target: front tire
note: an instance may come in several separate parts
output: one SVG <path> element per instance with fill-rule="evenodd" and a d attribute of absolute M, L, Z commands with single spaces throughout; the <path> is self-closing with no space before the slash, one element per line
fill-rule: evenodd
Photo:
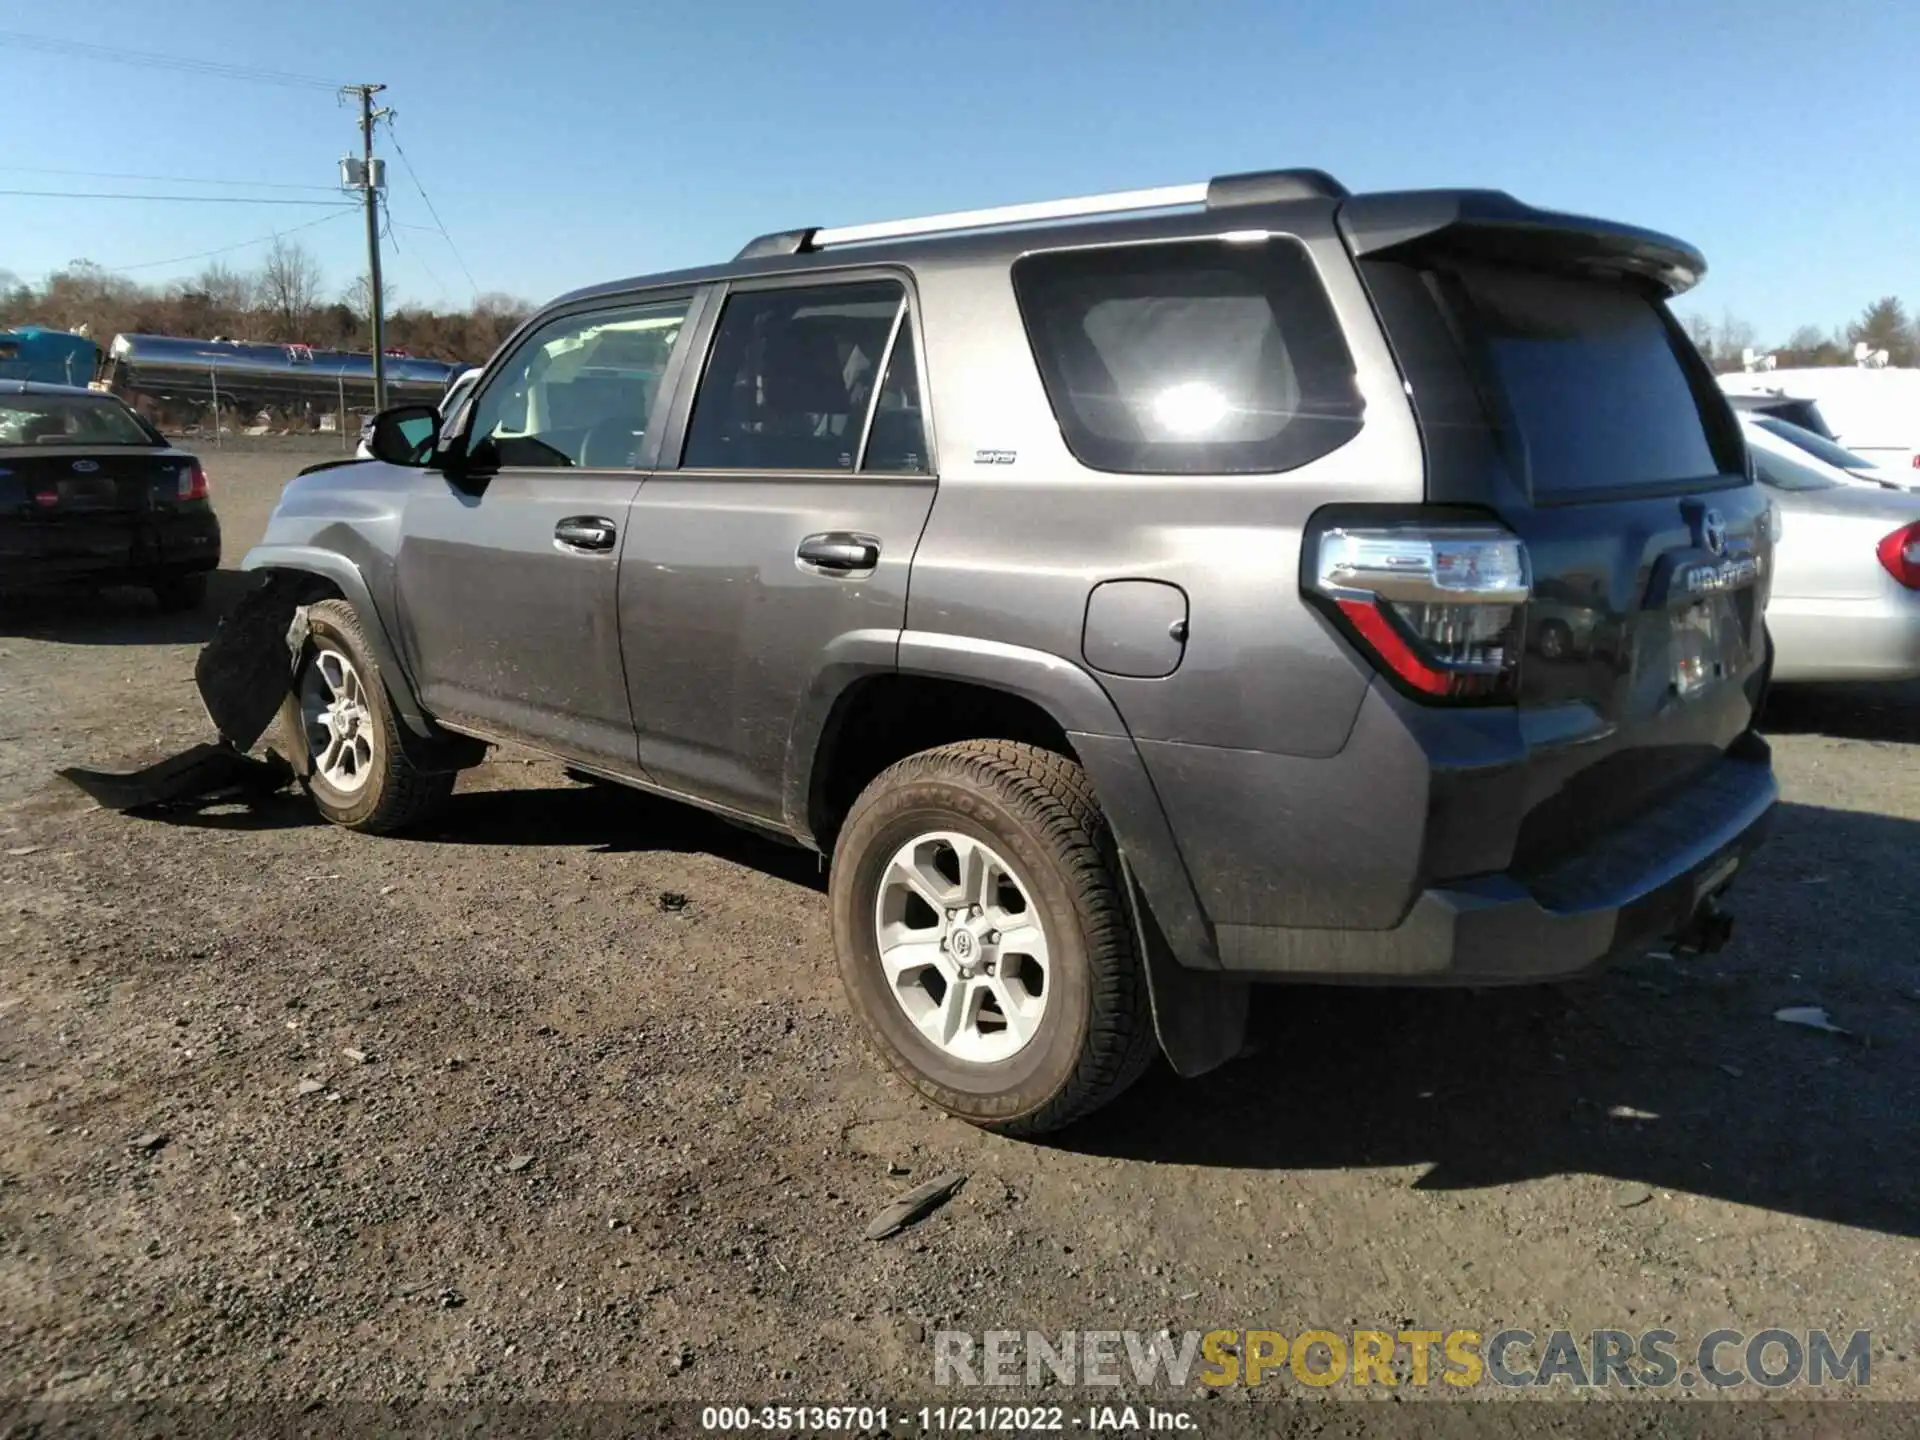
<path fill-rule="evenodd" d="M 860 795 L 838 837 L 829 881 L 833 927 L 842 981 L 880 1056 L 925 1099 L 959 1119 L 1006 1134 L 1037 1135 L 1061 1128 L 1112 1100 L 1143 1073 L 1156 1051 L 1146 983 L 1119 877 L 1117 849 L 1085 774 L 1072 760 L 1030 745 L 978 740 L 921 752 L 889 768 Z"/>
<path fill-rule="evenodd" d="M 294 673 L 294 684 L 281 712 L 281 734 L 292 755 L 303 757 L 303 783 L 323 817 L 345 828 L 372 833 L 394 833 L 422 822 L 450 796 L 457 776 L 451 771 L 423 771 L 408 753 L 383 680 L 352 606 L 343 600 L 327 600 L 308 607 L 308 639 Z"/>

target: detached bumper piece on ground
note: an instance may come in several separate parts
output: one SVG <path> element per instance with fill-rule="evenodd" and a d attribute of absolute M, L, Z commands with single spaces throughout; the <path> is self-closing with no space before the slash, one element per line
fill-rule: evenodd
<path fill-rule="evenodd" d="M 276 575 L 248 593 L 218 627 L 196 662 L 195 677 L 206 711 L 220 737 L 217 743 L 202 743 L 169 758 L 131 771 L 69 766 L 57 772 L 107 809 L 126 811 L 187 807 L 267 795 L 284 789 L 295 778 L 294 766 L 274 752 L 259 760 L 245 753 L 268 728 L 288 693 L 294 663 L 305 642 L 300 581 Z"/>

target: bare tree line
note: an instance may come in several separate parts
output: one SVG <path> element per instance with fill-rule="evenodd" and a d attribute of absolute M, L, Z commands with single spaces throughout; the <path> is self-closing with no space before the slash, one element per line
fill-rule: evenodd
<path fill-rule="evenodd" d="M 216 260 L 190 278 L 148 287 L 86 260 L 74 261 L 36 288 L 0 270 L 0 326 L 36 323 L 59 329 L 83 331 L 104 347 L 115 333 L 150 333 L 308 344 L 318 348 L 365 351 L 370 347 L 370 285 L 363 274 L 332 295 L 316 258 L 296 241 L 276 240 L 257 269 L 238 269 Z M 468 309 L 442 311 L 408 304 L 387 287 L 387 346 L 425 357 L 472 363 L 483 363 L 531 310 L 526 301 L 500 292 L 481 293 Z"/>
<path fill-rule="evenodd" d="M 1920 322 L 1910 316 L 1899 297 L 1888 296 L 1871 303 L 1853 322 L 1829 332 L 1809 324 L 1796 328 L 1782 344 L 1760 344 L 1753 326 L 1727 312 L 1717 321 L 1697 312 L 1682 319 L 1690 338 L 1717 372 L 1740 371 L 1745 351 L 1774 355 L 1778 368 L 1853 364 L 1855 344 L 1864 342 L 1872 351 L 1886 350 L 1890 366 L 1920 365 Z"/>
<path fill-rule="evenodd" d="M 88 261 L 75 260 L 37 289 L 0 270 L 0 326 L 33 322 L 87 333 L 104 345 L 116 332 L 157 333 L 206 338 L 221 336 L 364 351 L 370 344 L 370 284 L 363 273 L 330 299 L 323 271 L 309 251 L 296 242 L 275 240 L 258 269 L 238 270 L 216 260 L 195 276 L 156 287 L 142 285 Z M 1739 370 L 1747 349 L 1773 354 L 1783 367 L 1851 364 L 1856 342 L 1887 352 L 1889 365 L 1920 365 L 1920 324 L 1896 296 L 1873 301 L 1854 321 L 1831 331 L 1802 324 L 1782 344 L 1760 345 L 1754 326 L 1727 312 L 1717 320 L 1696 312 L 1682 317 L 1687 333 L 1717 372 Z M 387 344 L 420 356 L 471 363 L 483 363 L 531 310 L 526 301 L 500 292 L 483 293 L 466 310 L 442 311 L 407 304 L 388 286 Z"/>

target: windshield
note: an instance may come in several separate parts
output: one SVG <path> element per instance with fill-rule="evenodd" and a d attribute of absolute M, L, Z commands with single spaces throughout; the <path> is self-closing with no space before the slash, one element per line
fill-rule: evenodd
<path fill-rule="evenodd" d="M 1823 461 L 1839 468 L 1850 470 L 1871 470 L 1876 468 L 1871 462 L 1839 445 L 1790 422 L 1768 415 L 1764 415 L 1754 419 L 1752 423 Z"/>
<path fill-rule="evenodd" d="M 84 445 L 161 446 L 166 442 L 146 427 L 122 402 L 110 396 L 43 394 L 0 395 L 0 445 Z"/>
<path fill-rule="evenodd" d="M 1506 405 L 1535 497 L 1700 481 L 1721 473 L 1698 402 L 1659 306 L 1626 284 L 1464 263 L 1455 272 L 1471 308 L 1470 323 Z"/>

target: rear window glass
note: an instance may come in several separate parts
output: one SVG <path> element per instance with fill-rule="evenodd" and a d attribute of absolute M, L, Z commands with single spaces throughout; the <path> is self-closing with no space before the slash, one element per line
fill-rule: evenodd
<path fill-rule="evenodd" d="M 0 397 L 0 445 L 100 445 L 155 446 L 166 443 L 144 425 L 123 403 L 110 397 L 69 396 L 28 393 Z"/>
<path fill-rule="evenodd" d="M 1035 254 L 1016 261 L 1012 275 L 1028 333 L 1062 436 L 1080 463 L 1102 471 L 1161 474 L 1263 472 L 1291 469 L 1328 453 L 1358 433 L 1363 411 L 1352 358 L 1328 298 L 1304 249 L 1295 240 L 1275 239 L 1251 244 L 1210 241 Z"/>
<path fill-rule="evenodd" d="M 1764 414 L 1753 422 L 1770 433 L 1794 445 L 1828 464 L 1847 470 L 1873 469 L 1871 462 L 1837 444 L 1796 424 Z"/>
<path fill-rule="evenodd" d="M 1828 440 L 1834 439 L 1815 402 L 1800 400 L 1784 400 L 1776 404 L 1763 407 L 1763 413 L 1807 430 Z"/>
<path fill-rule="evenodd" d="M 1720 473 L 1699 405 L 1662 314 L 1648 297 L 1623 284 L 1488 267 L 1460 266 L 1454 273 L 1466 297 L 1473 329 L 1507 409 L 1510 427 L 1523 448 L 1532 492 L 1537 496 L 1697 481 Z"/>
<path fill-rule="evenodd" d="M 1806 492 L 1840 488 L 1842 483 L 1821 473 L 1813 464 L 1805 463 L 1755 447 L 1750 451 L 1756 475 L 1764 485 L 1783 491 Z"/>

